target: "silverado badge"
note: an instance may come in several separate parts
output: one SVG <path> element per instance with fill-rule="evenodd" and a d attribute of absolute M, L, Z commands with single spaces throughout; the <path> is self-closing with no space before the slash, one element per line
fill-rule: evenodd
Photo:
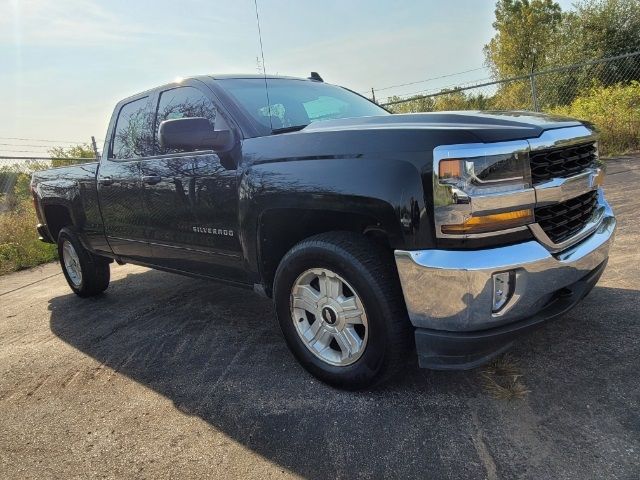
<path fill-rule="evenodd" d="M 209 227 L 196 226 L 192 226 L 193 232 L 207 234 L 223 236 L 227 236 L 234 237 L 234 231 L 230 229 L 226 229 Z"/>

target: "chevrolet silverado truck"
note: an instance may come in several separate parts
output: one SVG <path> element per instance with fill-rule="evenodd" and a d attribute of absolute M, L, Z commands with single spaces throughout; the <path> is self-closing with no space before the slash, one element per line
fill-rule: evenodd
<path fill-rule="evenodd" d="M 395 376 L 416 352 L 419 366 L 434 369 L 469 369 L 480 365 L 507 349 L 519 335 L 569 310 L 594 287 L 606 265 L 617 222 L 602 192 L 603 171 L 593 127 L 579 121 L 529 112 L 454 112 L 395 115 L 348 89 L 326 83 L 316 74 L 308 79 L 243 75 L 196 77 L 155 88 L 122 100 L 114 108 L 100 161 L 35 172 L 31 183 L 42 241 L 57 243 L 61 266 L 70 288 L 82 298 L 102 293 L 110 282 L 110 262 L 131 263 L 249 288 L 273 298 L 280 327 L 291 352 L 310 373 L 335 387 L 362 389 Z"/>

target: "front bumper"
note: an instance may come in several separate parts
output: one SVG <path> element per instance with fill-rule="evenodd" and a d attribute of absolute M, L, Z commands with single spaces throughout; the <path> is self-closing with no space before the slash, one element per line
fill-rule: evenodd
<path fill-rule="evenodd" d="M 567 311 L 590 291 L 605 268 L 617 221 L 606 203 L 605 213 L 596 231 L 587 238 L 559 253 L 552 253 L 540 243 L 534 240 L 502 247 L 471 251 L 432 250 L 395 252 L 396 263 L 410 320 L 416 328 L 416 342 L 420 366 L 441 369 L 457 369 L 472 368 L 487 361 L 507 348 L 518 334 Z M 515 288 L 509 300 L 498 313 L 493 313 L 493 273 L 515 271 Z"/>

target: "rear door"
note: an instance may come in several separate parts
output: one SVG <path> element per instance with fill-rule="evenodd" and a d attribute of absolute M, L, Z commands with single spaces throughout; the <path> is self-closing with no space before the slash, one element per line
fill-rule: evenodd
<path fill-rule="evenodd" d="M 116 114 L 109 129 L 110 135 L 108 151 L 100 163 L 97 178 L 98 195 L 107 241 L 115 254 L 141 262 L 148 262 L 152 253 L 145 234 L 146 218 L 146 211 L 143 204 L 140 165 L 140 159 L 150 156 L 153 151 L 153 127 L 154 115 L 151 96 L 146 95 L 129 100 L 116 108 Z"/>
<path fill-rule="evenodd" d="M 220 109 L 212 95 L 204 84 L 193 82 L 159 92 L 157 103 L 157 116 L 154 130 L 156 157 L 140 161 L 145 205 L 148 212 L 147 227 L 147 239 L 150 243 L 155 264 L 167 268 L 201 274 L 228 280 L 243 281 L 244 277 L 240 243 L 237 230 L 238 218 L 238 191 L 235 165 L 227 157 L 212 150 L 190 151 L 162 149 L 157 141 L 157 134 L 160 123 L 165 120 L 189 117 L 206 117 L 216 130 L 230 129 L 229 122 L 220 113 Z"/>

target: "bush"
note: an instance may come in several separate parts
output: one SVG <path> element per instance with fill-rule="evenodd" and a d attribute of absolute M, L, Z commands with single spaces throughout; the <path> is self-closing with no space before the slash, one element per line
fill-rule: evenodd
<path fill-rule="evenodd" d="M 30 198 L 22 198 L 14 208 L 4 211 L 0 211 L 0 275 L 52 261 L 57 258 L 57 250 L 55 245 L 43 243 L 38 239 L 35 227 L 37 220 Z"/>
<path fill-rule="evenodd" d="M 570 105 L 554 108 L 552 112 L 588 121 L 594 124 L 600 133 L 599 145 L 601 154 L 606 155 L 615 155 L 640 150 L 640 82 L 634 81 L 626 85 L 616 85 L 605 87 L 593 87 L 582 92 Z"/>
<path fill-rule="evenodd" d="M 496 93 L 493 97 L 493 105 L 496 110 L 533 110 L 530 84 L 528 80 L 525 80 L 501 85 Z"/>
<path fill-rule="evenodd" d="M 432 97 L 424 97 L 416 96 L 407 101 L 389 106 L 388 109 L 393 113 L 406 113 L 425 112 L 448 111 L 471 110 L 489 110 L 494 108 L 491 97 L 486 96 L 481 93 L 476 95 L 457 90 L 442 91 L 439 95 Z M 400 97 L 389 97 L 388 102 L 400 100 Z"/>

